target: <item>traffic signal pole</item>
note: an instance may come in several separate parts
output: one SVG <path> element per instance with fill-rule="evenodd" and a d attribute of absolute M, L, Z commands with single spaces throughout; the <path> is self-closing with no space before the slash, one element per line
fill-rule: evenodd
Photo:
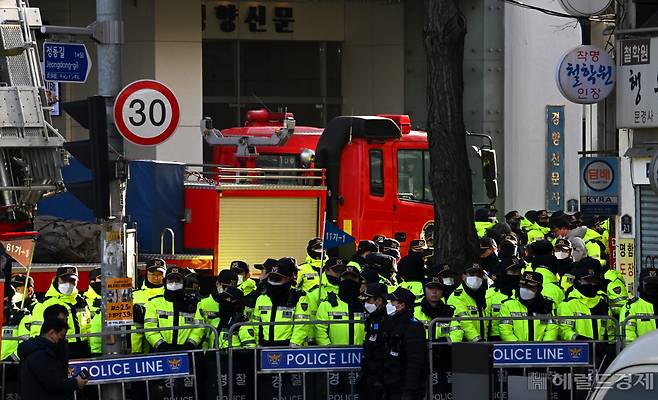
<path fill-rule="evenodd" d="M 121 47 L 123 32 L 123 25 L 121 13 L 121 0 L 96 0 L 96 24 L 104 28 L 105 40 L 97 45 L 98 94 L 106 99 L 105 110 L 105 122 L 110 154 L 110 162 L 107 168 L 111 168 L 109 182 L 110 214 L 102 222 L 101 245 L 101 267 L 103 284 L 102 291 L 102 306 L 103 330 L 110 331 L 121 329 L 108 326 L 106 319 L 106 311 L 109 295 L 107 284 L 109 278 L 120 278 L 126 276 L 126 264 L 124 248 L 126 240 L 124 219 L 125 213 L 125 181 L 116 173 L 117 167 L 123 160 L 123 143 L 114 126 L 111 114 L 112 110 L 112 99 L 117 95 L 121 88 Z M 124 348 L 122 335 L 104 336 L 103 345 L 103 354 L 121 354 Z M 102 385 L 102 398 L 122 398 L 122 386 L 118 384 Z"/>

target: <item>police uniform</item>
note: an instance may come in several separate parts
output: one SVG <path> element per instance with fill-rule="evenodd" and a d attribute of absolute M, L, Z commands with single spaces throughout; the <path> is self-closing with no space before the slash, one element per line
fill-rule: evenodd
<path fill-rule="evenodd" d="M 43 314 L 46 308 L 52 305 L 57 304 L 63 305 L 69 310 L 68 321 L 68 334 L 85 334 L 90 332 L 92 316 L 84 297 L 79 294 L 76 288 L 78 277 L 78 271 L 76 267 L 67 265 L 57 268 L 56 276 L 46 294 L 44 300 L 35 306 L 32 315 L 32 322 L 30 331 L 30 335 L 34 337 L 39 336 L 43 320 Z M 88 342 L 88 338 L 72 337 L 68 337 L 70 358 L 83 357 L 88 356 L 90 352 Z M 60 292 L 58 283 L 60 279 L 75 283 L 71 293 L 67 294 Z"/>
<path fill-rule="evenodd" d="M 3 339 L 1 345 L 1 353 L 0 360 L 5 361 L 18 361 L 17 349 L 20 342 L 29 338 L 30 336 L 30 329 L 32 320 L 31 315 L 27 309 L 19 309 L 14 304 L 12 308 L 6 305 L 5 310 L 5 323 L 2 328 L 2 335 L 6 337 L 20 338 L 22 339 Z M 11 288 L 11 292 L 15 289 Z"/>
<path fill-rule="evenodd" d="M 436 318 L 452 318 L 454 315 L 455 308 L 446 304 L 440 299 L 438 303 L 434 305 L 430 304 L 426 296 L 414 309 L 414 317 L 425 325 L 426 333 L 426 337 L 429 338 L 430 322 Z M 431 341 L 462 342 L 464 333 L 458 321 L 439 321 L 433 326 L 434 334 Z M 425 279 L 424 287 L 429 288 L 435 287 L 443 290 L 444 286 L 442 279 L 437 276 Z"/>
<path fill-rule="evenodd" d="M 168 267 L 165 279 L 165 290 L 163 295 L 157 296 L 148 301 L 145 308 L 144 325 L 145 329 L 187 326 L 194 325 L 198 301 L 199 281 L 194 272 L 176 267 Z M 203 328 L 186 328 L 184 329 L 168 329 L 146 332 L 144 336 L 155 351 L 193 350 L 200 345 L 203 335 Z M 179 288 L 171 285 L 175 282 L 182 282 Z"/>
<path fill-rule="evenodd" d="M 453 292 L 448 300 L 447 304 L 455 308 L 455 316 L 459 318 L 467 318 L 486 317 L 489 313 L 486 302 L 486 292 L 485 281 L 483 280 L 482 286 L 476 291 L 469 289 L 464 282 Z M 488 324 L 482 320 L 474 320 L 470 321 L 459 321 L 464 333 L 464 341 L 474 342 L 488 339 Z M 482 272 L 481 266 L 474 264 L 467 267 L 463 272 Z"/>
<path fill-rule="evenodd" d="M 501 305 L 500 314 L 501 320 L 499 325 L 500 337 L 504 342 L 529 341 L 553 341 L 558 339 L 558 326 L 551 318 L 554 314 L 554 307 L 552 301 L 543 297 L 541 291 L 543 277 L 540 273 L 528 271 L 522 275 L 520 282 L 520 290 L 534 291 L 536 296 L 531 299 L 522 299 L 520 291 L 516 291 L 515 295 L 503 301 Z M 546 317 L 540 320 L 534 320 L 504 319 L 508 317 L 540 317 Z"/>
<path fill-rule="evenodd" d="M 575 282 L 568 296 L 558 307 L 558 313 L 559 317 L 580 316 L 598 316 L 607 317 L 612 315 L 606 296 L 598 290 L 602 280 L 594 268 L 577 262 L 574 270 Z M 614 338 L 615 332 L 614 325 L 609 319 L 560 319 L 559 324 L 560 336 L 562 340 L 606 340 Z"/>
<path fill-rule="evenodd" d="M 39 302 L 34 292 L 34 279 L 30 276 L 23 274 L 17 274 L 12 277 L 11 286 L 17 291 L 19 287 L 23 287 L 23 292 L 27 294 L 15 293 L 11 301 L 20 309 L 27 309 L 31 313 L 33 309 Z M 31 290 L 32 294 L 29 294 Z M 23 302 L 23 296 L 25 297 Z"/>
<path fill-rule="evenodd" d="M 98 267 L 89 272 L 89 285 L 88 290 L 83 293 L 83 295 L 92 314 L 92 316 L 99 312 L 100 312 L 102 299 L 100 293 L 101 289 L 100 282 L 94 282 L 97 278 L 101 276 L 101 269 L 102 268 Z"/>
<path fill-rule="evenodd" d="M 423 281 L 425 278 L 425 273 L 424 262 L 422 254 L 416 253 L 411 253 L 400 260 L 397 267 L 397 276 L 403 280 L 397 285 L 410 291 L 415 295 L 418 302 L 422 299 L 424 294 L 423 285 Z"/>
<path fill-rule="evenodd" d="M 295 260 L 291 258 L 281 258 L 272 269 L 268 277 L 268 282 L 265 294 L 260 295 L 257 299 L 251 321 L 258 323 L 309 321 L 309 316 L 308 312 L 309 306 L 308 302 L 303 291 L 292 287 L 292 280 L 286 283 L 280 284 L 285 279 L 292 278 L 297 270 Z M 287 346 L 291 344 L 300 346 L 306 343 L 310 325 L 293 324 L 289 325 L 264 324 L 256 327 L 257 343 L 261 346 Z"/>
<path fill-rule="evenodd" d="M 640 286 L 638 289 L 639 296 L 628 301 L 621 312 L 620 321 L 624 321 L 628 319 L 625 329 L 622 333 L 625 337 L 626 343 L 631 343 L 640 336 L 652 331 L 656 330 L 656 317 L 658 310 L 658 269 L 654 268 L 644 268 L 640 274 Z"/>
<path fill-rule="evenodd" d="M 297 288 L 307 293 L 315 286 L 319 284 L 321 270 L 325 260 L 322 259 L 323 249 L 323 244 L 322 240 L 318 238 L 314 238 L 309 241 L 307 248 L 308 255 L 304 263 L 299 266 L 296 284 Z"/>
<path fill-rule="evenodd" d="M 246 322 L 246 320 L 243 300 L 245 296 L 241 290 L 234 286 L 228 286 L 220 293 L 214 292 L 208 297 L 202 300 L 197 308 L 195 319 L 197 324 L 211 325 L 217 330 L 220 335 L 218 343 L 219 348 L 222 349 L 229 347 L 229 340 L 230 338 L 232 347 L 255 347 L 256 343 L 254 334 L 255 330 L 253 326 L 242 326 L 235 330 L 229 339 L 229 331 L 235 324 Z M 215 348 L 215 334 L 208 328 L 203 328 L 203 349 L 210 349 Z"/>
<path fill-rule="evenodd" d="M 136 328 L 144 328 L 144 317 L 146 309 L 146 305 L 151 299 L 164 295 L 164 284 L 156 285 L 148 281 L 148 273 L 159 272 L 164 275 L 166 272 L 166 262 L 162 259 L 157 259 L 149 260 L 146 267 L 147 275 L 144 280 L 140 289 L 133 291 L 133 319 Z M 131 339 L 131 351 L 133 354 L 148 353 L 151 349 L 147 341 L 144 340 L 144 333 L 132 333 L 130 337 Z"/>
<path fill-rule="evenodd" d="M 357 386 L 359 391 L 359 399 L 364 400 L 382 400 L 384 388 L 381 378 L 384 356 L 384 337 L 382 333 L 382 324 L 387 316 L 386 308 L 382 306 L 368 314 L 365 323 L 365 339 L 363 345 L 363 351 L 361 361 L 361 372 Z M 370 299 L 384 299 L 388 292 L 387 288 L 383 283 L 368 283 L 362 296 L 367 300 Z"/>
<path fill-rule="evenodd" d="M 358 299 L 360 287 L 360 276 L 356 267 L 347 266 L 341 275 L 338 293 L 329 293 L 326 300 L 319 305 L 315 319 L 315 341 L 319 346 L 342 345 L 362 345 L 365 333 L 363 323 L 331 324 L 324 324 L 323 321 L 353 320 L 362 321 L 366 318 L 363 304 Z"/>

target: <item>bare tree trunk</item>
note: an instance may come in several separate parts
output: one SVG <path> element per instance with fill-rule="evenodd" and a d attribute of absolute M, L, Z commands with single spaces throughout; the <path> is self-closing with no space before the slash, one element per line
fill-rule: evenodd
<path fill-rule="evenodd" d="M 435 229 L 434 238 L 435 254 L 434 261 L 435 265 L 447 263 L 457 272 L 461 272 L 465 264 L 475 260 L 478 246 L 473 217 L 471 173 L 468 160 L 463 112 L 463 66 L 464 40 L 466 32 L 466 19 L 457 6 L 458 0 L 425 0 L 426 18 L 424 30 L 424 40 L 428 66 L 427 73 L 428 131 L 431 164 L 430 171 L 430 180 L 434 202 Z"/>

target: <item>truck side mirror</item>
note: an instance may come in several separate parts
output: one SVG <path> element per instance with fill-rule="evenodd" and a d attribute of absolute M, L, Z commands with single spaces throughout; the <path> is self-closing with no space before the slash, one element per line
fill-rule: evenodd
<path fill-rule="evenodd" d="M 496 199 L 498 196 L 498 187 L 497 180 L 495 179 L 485 179 L 485 185 L 486 189 L 487 197 L 491 199 Z"/>
<path fill-rule="evenodd" d="M 481 162 L 483 179 L 487 180 L 496 180 L 497 178 L 496 151 L 492 149 L 483 149 L 485 148 L 479 150 Z"/>

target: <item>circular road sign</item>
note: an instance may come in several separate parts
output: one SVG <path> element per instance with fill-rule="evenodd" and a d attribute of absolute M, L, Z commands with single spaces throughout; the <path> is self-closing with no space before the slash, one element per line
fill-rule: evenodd
<path fill-rule="evenodd" d="M 576 16 L 591 16 L 600 14 L 606 11 L 610 6 L 613 0 L 558 0 L 564 10 L 571 15 Z"/>
<path fill-rule="evenodd" d="M 174 132 L 178 125 L 180 117 L 179 104 L 173 92 L 166 86 L 160 82 L 152 80 L 138 80 L 124 87 L 118 95 L 114 104 L 114 121 L 118 130 L 123 137 L 133 143 L 146 146 L 157 145 L 167 140 Z"/>
<path fill-rule="evenodd" d="M 616 74 L 615 61 L 604 49 L 589 45 L 582 45 L 574 48 L 565 53 L 559 61 L 556 73 L 556 81 L 558 88 L 565 98 L 575 103 L 582 104 L 592 104 L 602 101 L 612 93 L 615 84 Z"/>
<path fill-rule="evenodd" d="M 615 179 L 614 171 L 611 165 L 605 161 L 601 160 L 596 160 L 587 164 L 584 169 L 584 181 L 588 188 L 594 191 L 605 191 L 612 185 Z"/>

